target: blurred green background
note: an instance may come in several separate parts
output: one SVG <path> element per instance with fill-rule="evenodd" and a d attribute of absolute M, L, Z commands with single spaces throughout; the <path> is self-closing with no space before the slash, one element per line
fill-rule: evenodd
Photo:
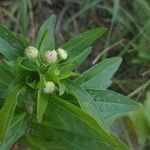
<path fill-rule="evenodd" d="M 56 36 L 56 40 L 58 45 L 78 34 L 89 29 L 97 27 L 105 27 L 108 29 L 102 39 L 98 40 L 94 43 L 93 51 L 85 62 L 78 69 L 82 72 L 94 64 L 108 57 L 117 56 L 123 57 L 123 62 L 113 81 L 112 85 L 110 88 L 126 95 L 132 98 L 136 101 L 140 103 L 143 107 L 135 113 L 127 118 L 117 121 L 112 128 L 113 131 L 118 133 L 119 136 L 135 150 L 150 150 L 150 87 L 150 81 L 150 0 L 0 0 L 0 23 L 7 27 L 13 31 L 28 37 L 31 42 L 35 41 L 39 27 L 47 17 L 53 14 L 57 15 Z"/>

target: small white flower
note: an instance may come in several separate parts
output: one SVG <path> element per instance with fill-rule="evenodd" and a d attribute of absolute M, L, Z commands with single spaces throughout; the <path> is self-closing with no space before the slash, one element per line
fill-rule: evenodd
<path fill-rule="evenodd" d="M 55 90 L 55 84 L 54 83 L 50 81 L 46 81 L 44 85 L 43 92 L 47 94 L 49 93 L 53 93 Z"/>
<path fill-rule="evenodd" d="M 44 58 L 43 56 L 45 62 L 49 64 L 53 63 L 57 61 L 57 52 L 54 50 L 50 51 L 46 51 L 44 54 Z"/>
<path fill-rule="evenodd" d="M 38 50 L 34 47 L 30 46 L 26 48 L 25 51 L 25 56 L 29 58 L 30 59 L 36 58 L 38 55 Z"/>
<path fill-rule="evenodd" d="M 60 48 L 58 48 L 57 51 L 59 57 L 63 60 L 65 60 L 67 57 L 67 53 L 64 49 Z"/>

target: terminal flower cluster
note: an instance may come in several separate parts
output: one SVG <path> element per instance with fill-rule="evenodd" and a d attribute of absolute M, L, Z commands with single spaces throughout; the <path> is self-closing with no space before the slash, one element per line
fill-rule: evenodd
<path fill-rule="evenodd" d="M 59 60 L 66 60 L 67 58 L 67 53 L 64 49 L 60 48 L 59 48 L 56 50 L 50 50 L 46 51 L 42 54 L 39 54 L 39 51 L 34 47 L 30 46 L 26 48 L 25 51 L 25 56 L 30 59 L 33 60 L 39 60 L 37 59 L 39 55 L 40 59 L 41 57 L 42 62 L 46 65 L 51 65 L 55 63 Z M 46 81 L 45 79 L 43 86 L 43 92 L 47 94 L 52 93 L 54 92 L 56 88 L 55 84 L 51 81 Z M 59 74 L 57 73 L 56 73 L 57 75 Z"/>

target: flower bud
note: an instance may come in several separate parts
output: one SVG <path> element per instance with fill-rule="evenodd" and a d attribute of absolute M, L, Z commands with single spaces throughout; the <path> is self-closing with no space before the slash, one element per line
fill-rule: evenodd
<path fill-rule="evenodd" d="M 57 51 L 58 56 L 63 60 L 65 60 L 67 57 L 67 53 L 64 49 L 60 48 L 58 48 Z"/>
<path fill-rule="evenodd" d="M 29 46 L 29 48 L 28 46 L 25 50 L 25 56 L 29 58 L 30 59 L 36 58 L 38 55 L 38 50 L 34 47 Z"/>
<path fill-rule="evenodd" d="M 44 54 L 44 58 L 43 56 L 45 62 L 49 64 L 53 63 L 57 61 L 57 52 L 54 50 L 50 51 L 46 51 Z"/>
<path fill-rule="evenodd" d="M 43 92 L 47 94 L 49 93 L 53 93 L 55 90 L 55 84 L 54 83 L 50 81 L 46 81 L 44 85 Z"/>

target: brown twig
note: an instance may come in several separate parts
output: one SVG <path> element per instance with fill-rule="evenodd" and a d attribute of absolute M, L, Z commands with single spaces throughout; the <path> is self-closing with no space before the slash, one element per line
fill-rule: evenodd
<path fill-rule="evenodd" d="M 106 47 L 100 54 L 99 52 L 99 56 L 98 54 L 97 57 L 93 60 L 92 64 L 95 64 L 103 55 L 116 46 L 122 44 L 124 41 L 124 39 L 122 39 L 120 40 L 115 43 L 114 43 L 108 47 Z"/>
<path fill-rule="evenodd" d="M 31 26 L 31 32 L 30 37 L 31 35 L 31 41 L 33 41 L 35 36 L 35 25 L 34 20 L 33 9 L 32 2 L 29 0 L 28 0 L 29 14 Z"/>
<path fill-rule="evenodd" d="M 0 24 L 3 24 L 4 20 L 3 19 L 3 14 L 4 16 L 3 11 L 2 1 L 0 1 Z"/>
<path fill-rule="evenodd" d="M 75 34 L 78 34 L 79 32 L 78 24 L 76 18 L 74 18 L 73 21 L 74 30 Z M 75 14 L 73 13 L 75 12 L 71 11 L 72 16 Z"/>
<path fill-rule="evenodd" d="M 57 24 L 56 27 L 56 32 L 58 33 L 61 27 L 61 26 L 63 19 L 65 13 L 70 6 L 68 3 L 67 3 L 62 10 L 58 18 Z"/>

